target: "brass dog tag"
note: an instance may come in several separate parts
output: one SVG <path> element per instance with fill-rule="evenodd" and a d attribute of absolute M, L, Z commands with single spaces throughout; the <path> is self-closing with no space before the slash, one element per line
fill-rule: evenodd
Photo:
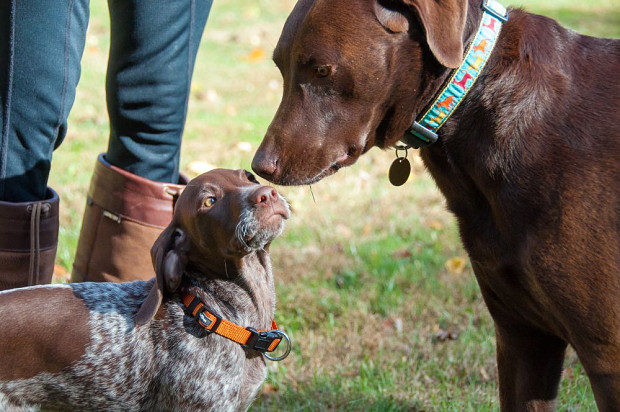
<path fill-rule="evenodd" d="M 389 179 L 391 184 L 395 186 L 400 186 L 404 184 L 408 180 L 411 170 L 411 166 L 409 161 L 404 157 L 397 157 L 392 164 L 389 170 Z"/>

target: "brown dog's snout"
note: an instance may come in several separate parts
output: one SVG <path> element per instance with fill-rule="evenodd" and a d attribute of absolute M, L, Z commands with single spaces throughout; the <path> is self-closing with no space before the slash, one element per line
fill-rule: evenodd
<path fill-rule="evenodd" d="M 277 169 L 277 159 L 261 146 L 254 156 L 252 163 L 252 169 L 260 176 L 272 182 Z"/>

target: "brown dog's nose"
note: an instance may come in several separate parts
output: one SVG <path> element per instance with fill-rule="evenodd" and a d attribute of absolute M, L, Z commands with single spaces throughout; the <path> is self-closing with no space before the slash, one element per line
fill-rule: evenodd
<path fill-rule="evenodd" d="M 274 175 L 277 169 L 277 162 L 274 156 L 265 155 L 263 150 L 262 152 L 259 148 L 253 159 L 251 167 L 258 175 L 270 181 L 274 178 Z"/>
<path fill-rule="evenodd" d="M 251 197 L 252 201 L 257 205 L 262 204 L 267 204 L 277 199 L 278 195 L 277 191 L 273 188 L 268 186 L 262 186 L 253 193 Z"/>

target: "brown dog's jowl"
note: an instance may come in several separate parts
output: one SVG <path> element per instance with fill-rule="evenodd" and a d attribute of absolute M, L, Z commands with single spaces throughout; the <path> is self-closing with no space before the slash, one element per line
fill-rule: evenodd
<path fill-rule="evenodd" d="M 460 234 L 496 328 L 501 409 L 506 410 L 553 410 L 566 346 L 573 345 L 589 377 L 600 411 L 620 410 L 620 166 L 620 41 L 583 36 L 564 28 L 551 19 L 510 8 L 508 22 L 502 27 L 497 43 L 477 82 L 440 130 L 438 143 L 421 150 L 421 156 L 458 220 Z M 274 60 L 285 82 L 282 102 L 253 161 L 253 169 L 261 176 L 281 185 L 311 184 L 351 164 L 372 147 L 393 148 L 440 91 L 475 35 L 482 16 L 481 0 L 300 0 L 288 19 L 274 53 Z"/>

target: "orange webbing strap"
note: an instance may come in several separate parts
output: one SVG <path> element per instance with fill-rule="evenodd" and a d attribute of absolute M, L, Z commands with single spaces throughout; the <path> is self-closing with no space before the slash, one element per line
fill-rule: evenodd
<path fill-rule="evenodd" d="M 200 325 L 209 332 L 217 334 L 233 341 L 245 347 L 256 350 L 260 352 L 273 352 L 276 348 L 282 339 L 276 334 L 272 334 L 273 330 L 277 330 L 276 320 L 272 320 L 272 331 L 258 330 L 248 327 L 243 327 L 224 319 L 210 311 L 198 297 L 186 291 L 182 295 L 182 300 L 187 309 L 188 313 L 195 318 Z"/>

